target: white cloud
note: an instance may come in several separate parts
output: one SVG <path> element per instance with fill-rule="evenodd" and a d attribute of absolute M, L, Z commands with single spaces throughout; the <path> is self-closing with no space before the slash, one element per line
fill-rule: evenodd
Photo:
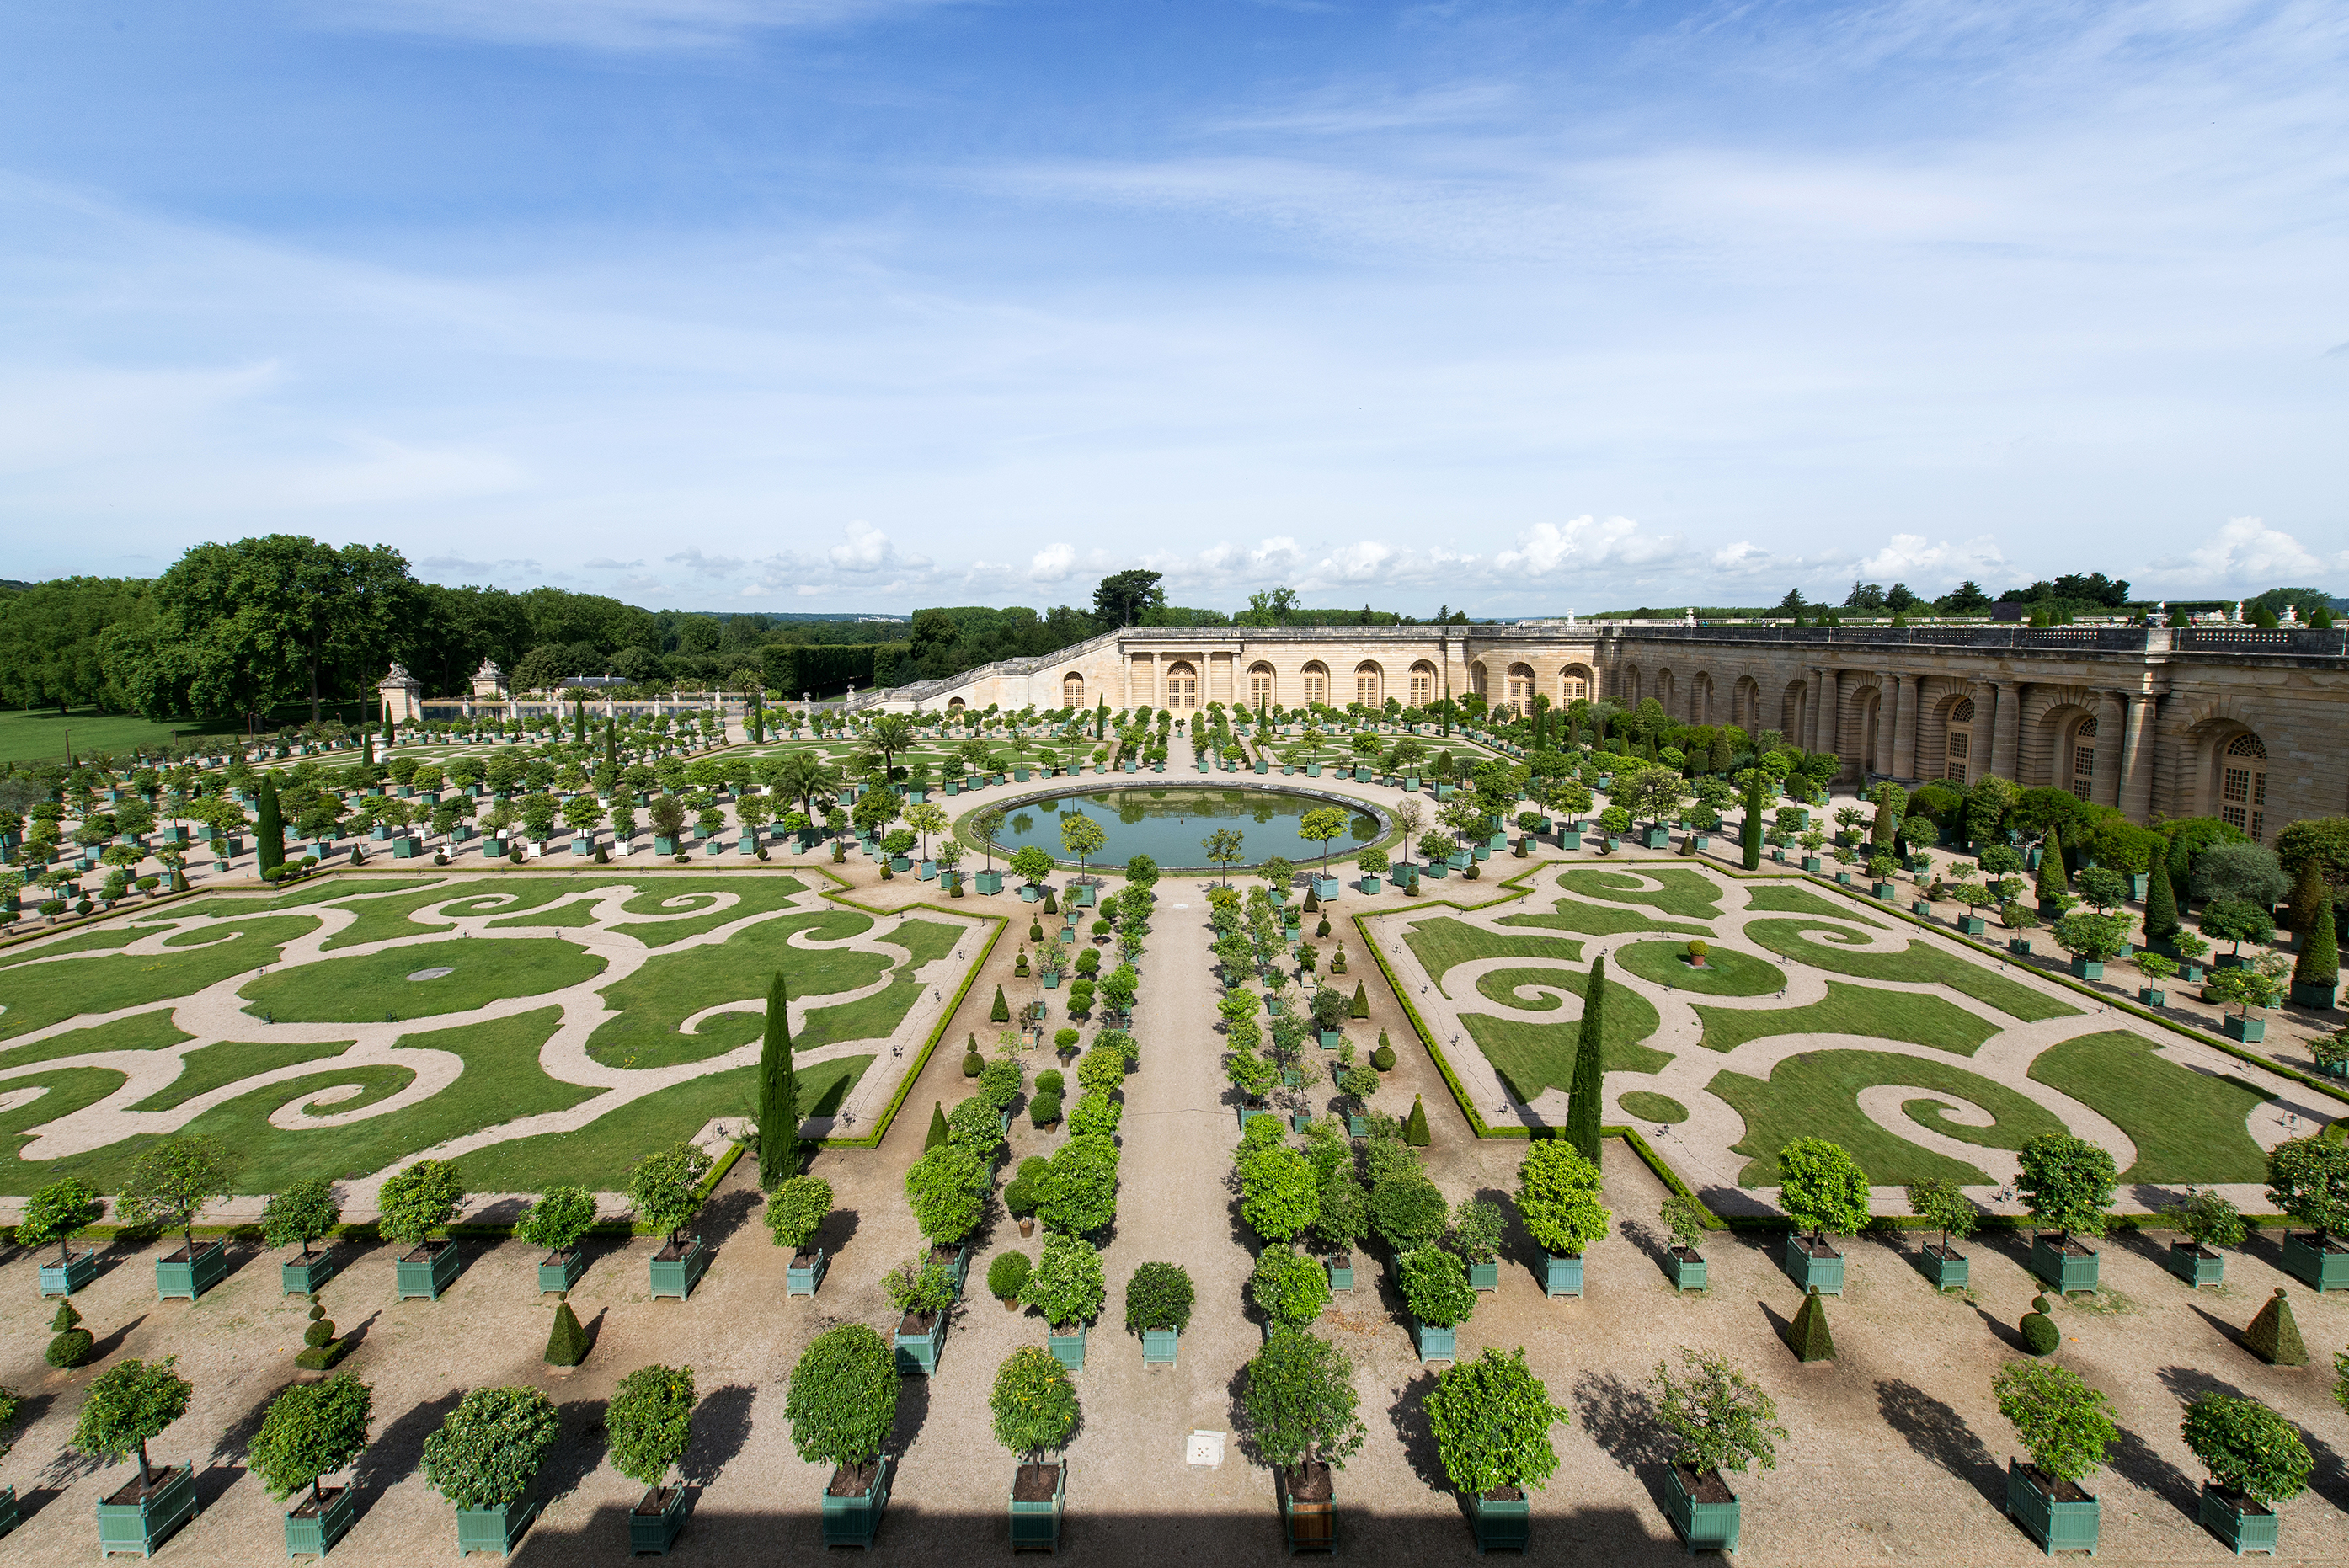
<path fill-rule="evenodd" d="M 2184 592 L 2220 590 L 2261 591 L 2275 586 L 2333 587 L 2333 579 L 2349 569 L 2349 550 L 2327 557 L 2306 548 L 2293 535 L 2271 528 L 2256 517 L 2230 518 L 2203 543 L 2185 552 L 2152 561 L 2153 582 Z"/>
<path fill-rule="evenodd" d="M 1057 583 L 1064 581 L 1071 575 L 1076 559 L 1076 551 L 1065 542 L 1054 542 L 1035 553 L 1031 561 L 1029 579 L 1039 583 Z"/>
<path fill-rule="evenodd" d="M 1992 537 L 1982 535 L 1954 544 L 1945 540 L 1932 544 L 1921 534 L 1895 534 L 1877 552 L 1855 563 L 1853 569 L 1861 579 L 1888 584 L 1896 581 L 1955 584 L 1958 581 L 2006 572 L 2010 564 Z M 1989 592 L 1998 592 L 1997 584 L 1982 583 Z"/>
<path fill-rule="evenodd" d="M 833 546 L 827 552 L 827 558 L 836 567 L 847 572 L 866 573 L 879 571 L 894 562 L 896 557 L 894 546 L 886 534 L 867 521 L 857 520 L 848 523 L 844 542 Z"/>
<path fill-rule="evenodd" d="M 1497 553 L 1494 564 L 1503 576 L 1519 573 L 1540 577 L 1566 570 L 1583 572 L 1607 567 L 1646 567 L 1687 557 L 1686 540 L 1679 533 L 1651 533 L 1630 517 L 1616 516 L 1601 521 L 1588 513 L 1563 523 L 1542 521 L 1518 533 L 1516 548 Z"/>

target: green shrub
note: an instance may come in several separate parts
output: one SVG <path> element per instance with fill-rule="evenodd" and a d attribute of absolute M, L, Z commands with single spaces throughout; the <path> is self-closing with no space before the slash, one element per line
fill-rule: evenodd
<path fill-rule="evenodd" d="M 2043 1295 L 2033 1297 L 2031 1312 L 2021 1320 L 2020 1332 L 2025 1351 L 2035 1357 L 2044 1357 L 2054 1353 L 2061 1345 L 2061 1333 L 2047 1312 L 2048 1300 Z"/>
<path fill-rule="evenodd" d="M 2313 1462 L 2296 1427 L 2256 1399 L 2211 1392 L 2200 1395 L 2189 1405 L 2180 1430 L 2188 1448 L 2200 1459 L 2219 1486 L 2266 1508 L 2292 1498 L 2304 1489 Z"/>
<path fill-rule="evenodd" d="M 1816 1285 L 1811 1285 L 1787 1332 L 1787 1343 L 1800 1362 L 1807 1363 L 1834 1359 L 1836 1353 L 1822 1296 Z"/>
<path fill-rule="evenodd" d="M 2278 1286 L 2244 1331 L 2245 1347 L 2270 1365 L 2293 1367 L 2307 1365 L 2308 1355 L 2283 1287 Z"/>
<path fill-rule="evenodd" d="M 1865 1227 L 1870 1216 L 1868 1178 L 1856 1161 L 1838 1145 L 1814 1137 L 1793 1140 L 1779 1151 L 1782 1180 L 1780 1204 L 1798 1229 L 1810 1232 L 1816 1239 L 1826 1234 L 1851 1235 Z"/>
<path fill-rule="evenodd" d="M 528 1208 L 514 1225 L 514 1237 L 552 1253 L 567 1253 L 593 1224 L 596 1213 L 594 1194 L 578 1186 L 560 1185 L 548 1188 Z"/>
<path fill-rule="evenodd" d="M 149 1479 L 150 1468 L 146 1445 L 185 1413 L 193 1387 L 176 1374 L 177 1357 L 151 1362 L 128 1358 L 98 1376 L 92 1382 L 78 1416 L 70 1446 L 77 1451 L 117 1464 L 136 1456 L 142 1482 Z"/>
<path fill-rule="evenodd" d="M 1107 1295 L 1103 1269 L 1097 1249 L 1078 1235 L 1056 1234 L 1046 1238 L 1040 1259 L 1020 1291 L 1020 1300 L 1038 1308 L 1049 1324 L 1058 1327 L 1087 1321 L 1098 1315 Z"/>
<path fill-rule="evenodd" d="M 635 1370 L 621 1380 L 607 1407 L 605 1419 L 613 1467 L 647 1489 L 661 1486 L 671 1468 L 682 1460 L 690 1439 L 690 1420 L 697 1396 L 692 1370 L 653 1364 Z"/>
<path fill-rule="evenodd" d="M 1441 1233 L 1448 1217 L 1443 1195 L 1415 1165 L 1378 1181 L 1371 1191 L 1369 1202 L 1370 1228 L 1398 1257 L 1431 1244 Z"/>
<path fill-rule="evenodd" d="M 1775 1401 L 1745 1374 L 1719 1355 L 1682 1346 L 1678 1371 L 1659 1361 L 1650 1385 L 1656 1401 L 1658 1423 L 1675 1439 L 1674 1461 L 1702 1475 L 1716 1470 L 1742 1472 L 1754 1466 L 1765 1470 L 1775 1468 L 1775 1443 L 1788 1435 L 1778 1420 Z"/>
<path fill-rule="evenodd" d="M 452 1505 L 460 1510 L 492 1509 L 517 1501 L 527 1492 L 546 1455 L 559 1437 L 560 1420 L 553 1404 L 536 1389 L 507 1387 L 472 1389 L 424 1443 L 422 1467 L 427 1481 Z"/>
<path fill-rule="evenodd" d="M 2103 1463 L 2106 1449 L 2117 1439 L 2118 1430 L 2106 1411 L 2106 1397 L 2087 1386 L 2074 1370 L 2057 1364 L 2010 1363 L 1993 1377 L 1992 1386 L 2001 1411 L 2014 1428 L 2034 1467 L 2054 1482 L 2077 1481 Z"/>
<path fill-rule="evenodd" d="M 1260 1254 L 1248 1286 L 1251 1300 L 1275 1323 L 1301 1326 L 1313 1321 L 1328 1304 L 1330 1295 L 1326 1271 L 1319 1262 L 1285 1245 L 1271 1245 Z"/>
<path fill-rule="evenodd" d="M 1553 1138 L 1532 1142 L 1520 1163 L 1516 1204 L 1530 1235 L 1549 1253 L 1572 1256 L 1608 1233 L 1612 1215 L 1600 1201 L 1603 1190 L 1600 1173 L 1569 1141 Z"/>
<path fill-rule="evenodd" d="M 1465 1270 L 1458 1257 L 1431 1244 L 1402 1255 L 1399 1264 L 1401 1290 L 1409 1309 L 1422 1323 L 1439 1327 L 1451 1327 L 1467 1320 L 1475 1307 L 1475 1291 L 1469 1285 Z"/>
<path fill-rule="evenodd" d="M 1049 1127 L 1061 1119 L 1063 1103 L 1061 1095 L 1056 1091 L 1040 1089 L 1031 1100 L 1029 1110 L 1031 1124 L 1039 1128 Z"/>
<path fill-rule="evenodd" d="M 830 1182 L 813 1176 L 799 1176 L 784 1180 L 766 1200 L 765 1221 L 777 1245 L 796 1253 L 807 1247 L 812 1241 L 833 1208 L 833 1193 Z"/>
<path fill-rule="evenodd" d="M 81 1316 L 69 1301 L 61 1301 L 51 1324 L 54 1336 L 47 1348 L 46 1357 L 48 1366 L 61 1369 L 78 1367 L 87 1361 L 94 1346 L 94 1336 L 80 1327 Z"/>
<path fill-rule="evenodd" d="M 1427 1118 L 1423 1101 L 1415 1095 L 1413 1105 L 1403 1128 L 1403 1140 L 1411 1146 L 1423 1148 L 1431 1145 L 1432 1140 Z"/>
<path fill-rule="evenodd" d="M 384 1182 L 378 1196 L 378 1231 L 388 1240 L 410 1247 L 417 1247 L 450 1223 L 465 1193 L 454 1166 L 446 1161 L 427 1159 L 412 1162 Z"/>
<path fill-rule="evenodd" d="M 249 1464 L 274 1497 L 284 1499 L 306 1485 L 316 1499 L 319 1479 L 352 1464 L 365 1449 L 371 1411 L 371 1388 L 346 1373 L 322 1382 L 293 1385 L 273 1398 L 248 1450 Z"/>
<path fill-rule="evenodd" d="M 1034 1266 L 1026 1254 L 1016 1251 L 1007 1251 L 997 1257 L 990 1265 L 987 1275 L 988 1291 L 998 1299 L 1009 1303 L 1019 1297 L 1030 1276 Z"/>
<path fill-rule="evenodd" d="M 585 1331 L 567 1300 L 558 1302 L 545 1348 L 544 1358 L 548 1366 L 562 1367 L 577 1367 L 583 1362 L 590 1347 Z"/>
<path fill-rule="evenodd" d="M 1080 1031 L 1072 1027 L 1064 1027 L 1056 1031 L 1054 1040 L 1056 1051 L 1062 1054 L 1071 1053 L 1081 1040 Z"/>
<path fill-rule="evenodd" d="M 2046 1132 L 2026 1140 L 2018 1152 L 2020 1173 L 2015 1186 L 2035 1222 L 2064 1234 L 2103 1235 L 2118 1176 L 2111 1154 L 2100 1146 L 2069 1134 Z"/>
<path fill-rule="evenodd" d="M 1480 1497 L 1506 1487 L 1528 1491 L 1543 1488 L 1559 1463 L 1548 1433 L 1553 1426 L 1571 1419 L 1568 1411 L 1551 1403 L 1545 1385 L 1530 1372 L 1523 1347 L 1506 1354 L 1489 1348 L 1474 1360 L 1457 1363 L 1442 1373 L 1423 1401 L 1444 1470 L 1456 1490 Z"/>
<path fill-rule="evenodd" d="M 802 1354 L 790 1377 L 784 1413 L 791 1425 L 794 1449 L 803 1461 L 849 1468 L 871 1462 L 881 1451 L 894 1423 L 900 1382 L 894 1346 L 870 1326 L 855 1324 L 838 1326 L 819 1335 Z"/>
<path fill-rule="evenodd" d="M 1069 1374 L 1047 1348 L 1031 1345 L 1019 1349 L 999 1367 L 989 1398 L 994 1433 L 1000 1444 L 1027 1461 L 1040 1462 L 1043 1455 L 1062 1448 L 1075 1429 L 1081 1414 L 1077 1395 Z"/>
<path fill-rule="evenodd" d="M 988 1065 L 979 1075 L 977 1094 L 999 1113 L 1009 1108 L 1019 1097 L 1024 1074 L 1019 1063 L 1009 1060 L 999 1060 Z"/>
<path fill-rule="evenodd" d="M 1367 1430 L 1358 1413 L 1359 1397 L 1353 1385 L 1353 1367 L 1340 1349 L 1299 1329 L 1276 1324 L 1260 1353 L 1246 1367 L 1247 1388 L 1243 1408 L 1249 1435 L 1265 1461 L 1278 1468 L 1292 1470 L 1308 1462 L 1324 1462 L 1340 1469 L 1360 1448 Z"/>
<path fill-rule="evenodd" d="M 1057 1069 L 1047 1069 L 1037 1074 L 1036 1086 L 1039 1092 L 1048 1092 L 1058 1095 L 1063 1092 L 1065 1082 L 1064 1075 Z"/>
<path fill-rule="evenodd" d="M 1371 1054 L 1371 1061 L 1374 1068 L 1381 1073 L 1392 1070 L 1396 1062 L 1396 1055 L 1392 1047 L 1383 1043 L 1383 1037 L 1381 1042 Z"/>
<path fill-rule="evenodd" d="M 992 1023 L 1006 1024 L 1011 1020 L 1009 1004 L 999 983 L 996 988 L 989 1016 Z"/>
<path fill-rule="evenodd" d="M 1187 1327 L 1195 1305 L 1195 1291 L 1187 1272 L 1177 1264 L 1149 1261 L 1138 1266 L 1127 1283 L 1123 1319 L 1128 1333 L 1138 1335 L 1146 1329 L 1173 1329 L 1178 1332 Z"/>

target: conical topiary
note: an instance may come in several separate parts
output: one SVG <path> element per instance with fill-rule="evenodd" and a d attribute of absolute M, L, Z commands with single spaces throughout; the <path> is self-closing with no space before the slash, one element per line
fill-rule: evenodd
<path fill-rule="evenodd" d="M 2061 1343 L 2061 1333 L 2047 1312 L 2048 1301 L 2043 1295 L 2033 1298 L 2033 1310 L 2021 1320 L 2020 1330 L 2024 1350 L 2035 1357 L 2044 1357 L 2052 1354 Z"/>
<path fill-rule="evenodd" d="M 558 1303 L 545 1351 L 545 1361 L 550 1367 L 575 1367 L 583 1362 L 589 1347 L 586 1333 L 565 1298 Z"/>
<path fill-rule="evenodd" d="M 1405 1123 L 1403 1134 L 1405 1143 L 1414 1147 L 1429 1147 L 1432 1141 L 1428 1121 L 1422 1099 L 1415 1095 L 1413 1106 Z"/>
<path fill-rule="evenodd" d="M 2147 946 L 2160 946 L 2179 931 L 2180 924 L 2174 892 L 2166 863 L 2156 858 L 2148 867 L 2144 921 L 2144 935 Z"/>
<path fill-rule="evenodd" d="M 2042 903 L 2051 903 L 2070 888 L 2069 879 L 2064 861 L 2064 852 L 2057 830 L 2051 826 L 2046 835 L 2042 849 L 2042 858 L 2035 886 L 2037 897 Z"/>
<path fill-rule="evenodd" d="M 68 1301 L 61 1301 L 51 1325 L 55 1336 L 47 1349 L 46 1359 L 52 1367 L 68 1369 L 81 1366 L 88 1357 L 94 1346 L 94 1336 L 79 1326 L 82 1317 Z"/>
<path fill-rule="evenodd" d="M 1369 1006 L 1365 986 L 1362 982 L 1358 982 L 1349 1016 L 1355 1019 L 1367 1019 L 1369 1016 Z"/>
<path fill-rule="evenodd" d="M 2330 891 L 2323 875 L 2323 869 L 2317 857 L 2312 856 L 2302 864 L 2286 902 L 2285 924 L 2304 938 L 2313 930 L 2319 909 L 2330 909 Z"/>
<path fill-rule="evenodd" d="M 990 1021 L 999 1024 L 1009 1023 L 1010 1017 L 1009 1005 L 1002 988 L 999 984 L 996 988 L 990 1014 Z"/>
<path fill-rule="evenodd" d="M 1061 911 L 1054 891 L 1048 887 L 1044 892 L 1042 900 L 1042 913 L 1058 914 Z"/>
<path fill-rule="evenodd" d="M 2305 1366 L 2309 1357 L 2288 1300 L 2285 1288 L 2279 1285 L 2244 1331 L 2244 1345 L 2255 1355 L 2271 1365 L 2293 1367 Z"/>
<path fill-rule="evenodd" d="M 942 1102 L 934 1101 L 933 1117 L 926 1134 L 924 1146 L 925 1153 L 948 1141 L 948 1125 L 942 1109 Z"/>
<path fill-rule="evenodd" d="M 1317 891 L 1312 882 L 1309 881 L 1307 893 L 1302 905 L 1302 913 L 1315 913 L 1319 912 L 1321 908 Z"/>
<path fill-rule="evenodd" d="M 1787 1342 L 1799 1361 L 1806 1363 L 1835 1359 L 1836 1353 L 1822 1296 L 1817 1286 L 1812 1284 L 1788 1330 Z"/>
<path fill-rule="evenodd" d="M 2330 902 L 2320 903 L 2311 925 L 2307 928 L 2292 976 L 2294 983 L 2337 986 L 2339 975 L 2339 958 L 2334 920 Z"/>

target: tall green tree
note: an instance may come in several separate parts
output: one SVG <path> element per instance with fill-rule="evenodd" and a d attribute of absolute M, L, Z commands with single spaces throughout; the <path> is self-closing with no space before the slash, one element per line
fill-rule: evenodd
<path fill-rule="evenodd" d="M 263 775 L 259 788 L 256 812 L 256 854 L 258 871 L 264 874 L 282 866 L 285 859 L 284 838 L 285 822 L 274 772 Z"/>
<path fill-rule="evenodd" d="M 1586 1161 L 1596 1166 L 1601 1159 L 1600 1132 L 1603 1116 L 1603 1034 L 1606 989 L 1605 958 L 1601 956 L 1593 960 L 1588 981 L 1569 1096 L 1566 1136 Z"/>
<path fill-rule="evenodd" d="M 1744 820 L 1741 832 L 1742 865 L 1747 872 L 1759 869 L 1763 845 L 1764 770 L 1757 767 L 1749 770 Z"/>
<path fill-rule="evenodd" d="M 761 1189 L 771 1192 L 795 1171 L 798 1161 L 799 1110 L 787 1011 L 787 995 L 783 975 L 777 970 L 771 982 L 760 1068 L 759 1150 Z"/>

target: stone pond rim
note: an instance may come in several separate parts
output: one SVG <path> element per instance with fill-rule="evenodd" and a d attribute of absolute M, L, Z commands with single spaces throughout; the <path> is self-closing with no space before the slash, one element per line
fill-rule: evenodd
<path fill-rule="evenodd" d="M 1352 857 L 1363 849 L 1386 842 L 1397 830 L 1391 814 L 1372 802 L 1340 793 L 1283 785 L 1236 785 L 1102 779 L 994 802 L 957 818 L 956 827 L 976 841 L 975 819 L 984 810 L 1001 810 L 1006 830 L 1014 817 L 1070 800 L 1099 806 L 1122 795 L 1143 797 L 1147 804 L 1166 803 L 1133 824 L 1123 821 L 1114 810 L 1088 811 L 1103 828 L 1108 842 L 1086 862 L 1088 869 L 1115 871 L 1135 853 L 1149 853 L 1164 872 L 1221 874 L 1225 869 L 1206 862 L 1203 840 L 1219 825 L 1241 830 L 1246 857 L 1228 868 L 1237 873 L 1278 854 L 1293 861 L 1300 872 L 1321 864 L 1321 847 L 1298 836 L 1294 827 L 1307 810 L 1334 805 L 1350 815 L 1350 831 L 1327 846 L 1331 875 L 1348 875 Z M 1046 849 L 1060 865 L 1074 868 L 1078 863 L 1059 844 L 1055 812 L 1037 823 L 1032 837 L 1009 841 L 1001 830 L 993 841 L 999 856 L 1032 845 Z M 1271 822 L 1257 822 L 1254 803 L 1269 799 L 1285 807 Z M 1190 858 L 1179 861 L 1159 851 L 1180 845 Z M 1263 846 L 1263 835 L 1272 829 L 1280 841 Z"/>

